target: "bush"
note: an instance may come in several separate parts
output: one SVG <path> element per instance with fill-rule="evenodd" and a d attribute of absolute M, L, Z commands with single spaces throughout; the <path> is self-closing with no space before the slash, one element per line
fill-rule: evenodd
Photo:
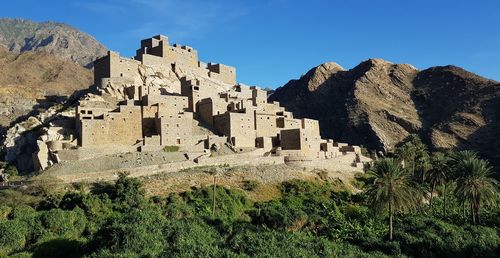
<path fill-rule="evenodd" d="M 358 248 L 348 244 L 331 242 L 324 238 L 315 236 L 304 232 L 292 232 L 277 230 L 271 230 L 251 228 L 244 228 L 239 231 L 229 240 L 228 244 L 232 251 L 243 256 L 247 255 L 254 257 L 373 257 Z"/>
<path fill-rule="evenodd" d="M 18 219 L 23 221 L 27 221 L 31 220 L 37 216 L 37 211 L 33 208 L 30 206 L 20 204 L 22 205 L 15 206 L 12 210 L 9 216 L 10 219 Z"/>
<path fill-rule="evenodd" d="M 118 179 L 115 184 L 114 195 L 114 200 L 118 202 L 120 206 L 125 209 L 136 208 L 142 206 L 145 202 L 145 191 L 142 183 L 139 179 L 135 178 L 127 178 L 128 174 L 120 174 Z"/>
<path fill-rule="evenodd" d="M 174 220 L 169 223 L 166 229 L 166 247 L 163 256 L 176 257 L 222 257 L 225 240 L 214 227 L 211 226 L 199 219 L 188 219 L 186 220 Z"/>
<path fill-rule="evenodd" d="M 231 221 L 243 218 L 245 215 L 245 211 L 254 205 L 245 195 L 241 190 L 229 189 L 217 186 L 216 189 L 216 217 L 225 221 Z M 212 213 L 212 206 L 213 186 L 208 187 L 195 189 L 192 191 L 180 194 L 180 199 L 177 199 L 177 203 L 167 210 L 174 212 L 173 207 L 180 208 L 179 200 L 185 203 L 184 211 L 193 214 L 203 217 L 211 217 Z M 171 198 L 170 201 L 175 200 L 175 198 Z M 169 206 L 175 203 L 169 203 L 168 206 Z"/>
<path fill-rule="evenodd" d="M 44 229 L 43 235 L 41 236 L 42 240 L 50 240 L 60 238 L 66 238 L 75 239 L 80 238 L 87 224 L 87 219 L 84 213 L 79 207 L 71 211 L 67 211 L 59 209 L 54 209 L 47 211 L 42 211 L 39 218 L 42 225 Z"/>
<path fill-rule="evenodd" d="M 246 180 L 242 182 L 242 187 L 244 190 L 251 191 L 255 190 L 259 186 L 259 182 L 254 180 Z"/>
<path fill-rule="evenodd" d="M 500 238 L 497 230 L 491 228 L 471 226 L 460 227 L 432 217 L 409 216 L 398 221 L 395 233 L 395 238 L 400 240 L 402 251 L 410 256 L 425 257 L 433 256 L 438 257 L 498 257 L 500 254 L 498 247 L 500 242 Z"/>
<path fill-rule="evenodd" d="M 132 253 L 136 257 L 157 257 L 163 251 L 165 246 L 163 232 L 166 222 L 165 218 L 159 209 L 152 207 L 147 207 L 142 210 L 134 209 L 110 221 L 97 232 L 91 246 L 94 252 L 92 256 L 99 257 L 108 256 L 109 254 L 120 255 L 127 258 Z"/>
<path fill-rule="evenodd" d="M 12 208 L 8 206 L 0 205 L 0 220 L 4 219 L 8 219 L 7 218 L 11 212 L 12 210 Z"/>
<path fill-rule="evenodd" d="M 4 173 L 5 173 L 12 177 L 17 176 L 19 175 L 18 168 L 17 170 L 16 166 L 12 165 L 7 165 L 4 171 Z"/>
<path fill-rule="evenodd" d="M 27 239 L 28 229 L 26 224 L 18 220 L 0 220 L 0 257 L 7 256 L 7 255 L 16 251 L 22 251 L 27 243 Z"/>
<path fill-rule="evenodd" d="M 32 257 L 36 258 L 40 257 L 41 258 L 45 257 L 58 258 L 62 258 L 81 257 L 84 251 L 84 247 L 85 241 L 81 240 L 62 238 L 58 238 L 50 240 L 37 244 L 33 249 L 34 252 Z"/>
<path fill-rule="evenodd" d="M 165 146 L 163 149 L 164 152 L 178 152 L 180 148 L 179 146 Z"/>

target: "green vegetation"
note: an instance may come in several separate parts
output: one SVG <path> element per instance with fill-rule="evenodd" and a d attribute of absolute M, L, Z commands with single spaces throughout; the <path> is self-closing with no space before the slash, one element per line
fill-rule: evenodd
<path fill-rule="evenodd" d="M 280 197 L 266 202 L 255 202 L 249 199 L 243 190 L 215 187 L 217 202 L 214 216 L 212 207 L 214 186 L 194 188 L 190 191 L 166 196 L 147 196 L 140 180 L 122 174 L 114 184 L 102 184 L 87 193 L 85 185 L 77 184 L 74 190 L 59 194 L 42 191 L 21 192 L 12 190 L 0 190 L 0 256 L 27 257 L 264 257 L 500 257 L 500 207 L 494 205 L 499 199 L 496 182 L 490 178 L 491 168 L 475 154 L 467 152 L 415 155 L 406 150 L 398 150 L 406 155 L 377 161 L 368 173 L 357 177 L 364 191 L 354 194 L 332 183 L 322 182 L 289 181 L 279 185 Z M 250 192 L 261 187 L 251 180 L 241 185 Z"/>
<path fill-rule="evenodd" d="M 372 169 L 367 172 L 369 176 L 373 177 L 373 183 L 367 186 L 368 189 L 366 193 L 369 200 L 368 202 L 378 211 L 385 210 L 389 213 L 389 239 L 393 240 L 393 217 L 396 212 L 404 212 L 413 208 L 419 201 L 415 199 L 418 195 L 418 194 L 413 186 L 412 188 L 410 175 L 407 171 L 403 169 L 398 160 L 387 158 L 376 162 Z"/>
<path fill-rule="evenodd" d="M 248 191 L 252 191 L 256 190 L 259 186 L 259 182 L 254 180 L 244 180 L 242 183 L 242 187 L 243 189 Z"/>
<path fill-rule="evenodd" d="M 179 146 L 165 146 L 163 149 L 164 152 L 178 152 L 180 148 Z"/>
<path fill-rule="evenodd" d="M 5 173 L 12 177 L 13 176 L 18 176 L 19 174 L 18 170 L 17 170 L 16 166 L 12 165 L 7 165 L 5 168 L 4 173 Z"/>

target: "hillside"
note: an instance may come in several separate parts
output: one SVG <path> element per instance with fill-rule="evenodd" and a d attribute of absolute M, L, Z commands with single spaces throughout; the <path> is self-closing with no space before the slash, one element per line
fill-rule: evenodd
<path fill-rule="evenodd" d="M 320 120 L 322 136 L 365 146 L 382 151 L 388 151 L 410 134 L 418 133 L 427 143 L 436 148 L 458 147 L 474 149 L 499 162 L 500 158 L 494 150 L 500 148 L 500 115 L 495 111 L 500 105 L 500 83 L 486 79 L 454 66 L 435 67 L 420 71 L 408 64 L 395 64 L 379 59 L 370 59 L 349 70 L 345 70 L 337 64 L 326 63 L 312 69 L 298 80 L 292 80 L 278 89 L 270 96 L 269 101 L 278 101 L 298 117 L 308 117 Z"/>
<path fill-rule="evenodd" d="M 0 20 L 0 45 L 12 52 L 17 53 L 35 50 L 41 50 L 54 55 L 64 60 L 75 62 L 83 66 L 90 67 L 95 59 L 106 54 L 106 48 L 93 37 L 66 24 L 51 22 L 43 22 L 39 23 L 22 19 L 11 19 L 5 18 Z"/>
<path fill-rule="evenodd" d="M 91 71 L 79 65 L 69 61 L 62 60 L 46 52 L 40 51 L 31 51 L 18 54 L 12 53 L 1 47 L 0 48 L 0 133 L 4 134 L 4 130 L 14 121 L 19 117 L 44 107 L 46 96 L 69 96 L 76 90 L 84 89 L 90 86 L 94 80 Z"/>

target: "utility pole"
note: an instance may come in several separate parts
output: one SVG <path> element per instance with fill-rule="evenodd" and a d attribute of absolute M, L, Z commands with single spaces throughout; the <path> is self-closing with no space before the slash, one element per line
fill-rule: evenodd
<path fill-rule="evenodd" d="M 212 203 L 212 217 L 215 217 L 216 201 L 216 173 L 214 173 L 213 176 L 213 186 Z"/>
<path fill-rule="evenodd" d="M 213 176 L 213 185 L 212 202 L 212 217 L 215 217 L 216 205 L 216 177 L 219 171 L 219 168 L 217 167 L 204 171 L 207 173 Z"/>

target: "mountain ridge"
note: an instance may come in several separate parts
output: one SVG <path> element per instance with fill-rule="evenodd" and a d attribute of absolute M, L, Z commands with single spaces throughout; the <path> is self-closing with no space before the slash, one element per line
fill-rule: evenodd
<path fill-rule="evenodd" d="M 438 66 L 420 70 L 409 64 L 396 64 L 380 59 L 368 59 L 351 69 L 343 71 L 335 68 L 323 71 L 326 66 L 322 64 L 308 71 L 305 75 L 278 88 L 270 97 L 269 101 L 279 101 L 286 108 L 292 110 L 297 117 L 308 117 L 320 120 L 322 136 L 341 141 L 351 142 L 384 152 L 390 152 L 394 146 L 411 134 L 418 134 L 433 148 L 471 148 L 489 157 L 498 158 L 494 149 L 500 147 L 500 142 L 494 138 L 500 136 L 495 130 L 500 131 L 500 119 L 494 110 L 496 105 L 500 105 L 500 84 L 496 81 L 484 78 L 456 66 Z"/>
<path fill-rule="evenodd" d="M 6 47 L 10 52 L 18 53 L 35 50 L 43 50 L 65 60 L 73 61 L 90 69 L 94 60 L 106 54 L 107 48 L 99 42 L 92 36 L 78 29 L 63 23 L 49 21 L 43 22 L 35 22 L 30 20 L 18 18 L 0 18 L 0 45 Z"/>

